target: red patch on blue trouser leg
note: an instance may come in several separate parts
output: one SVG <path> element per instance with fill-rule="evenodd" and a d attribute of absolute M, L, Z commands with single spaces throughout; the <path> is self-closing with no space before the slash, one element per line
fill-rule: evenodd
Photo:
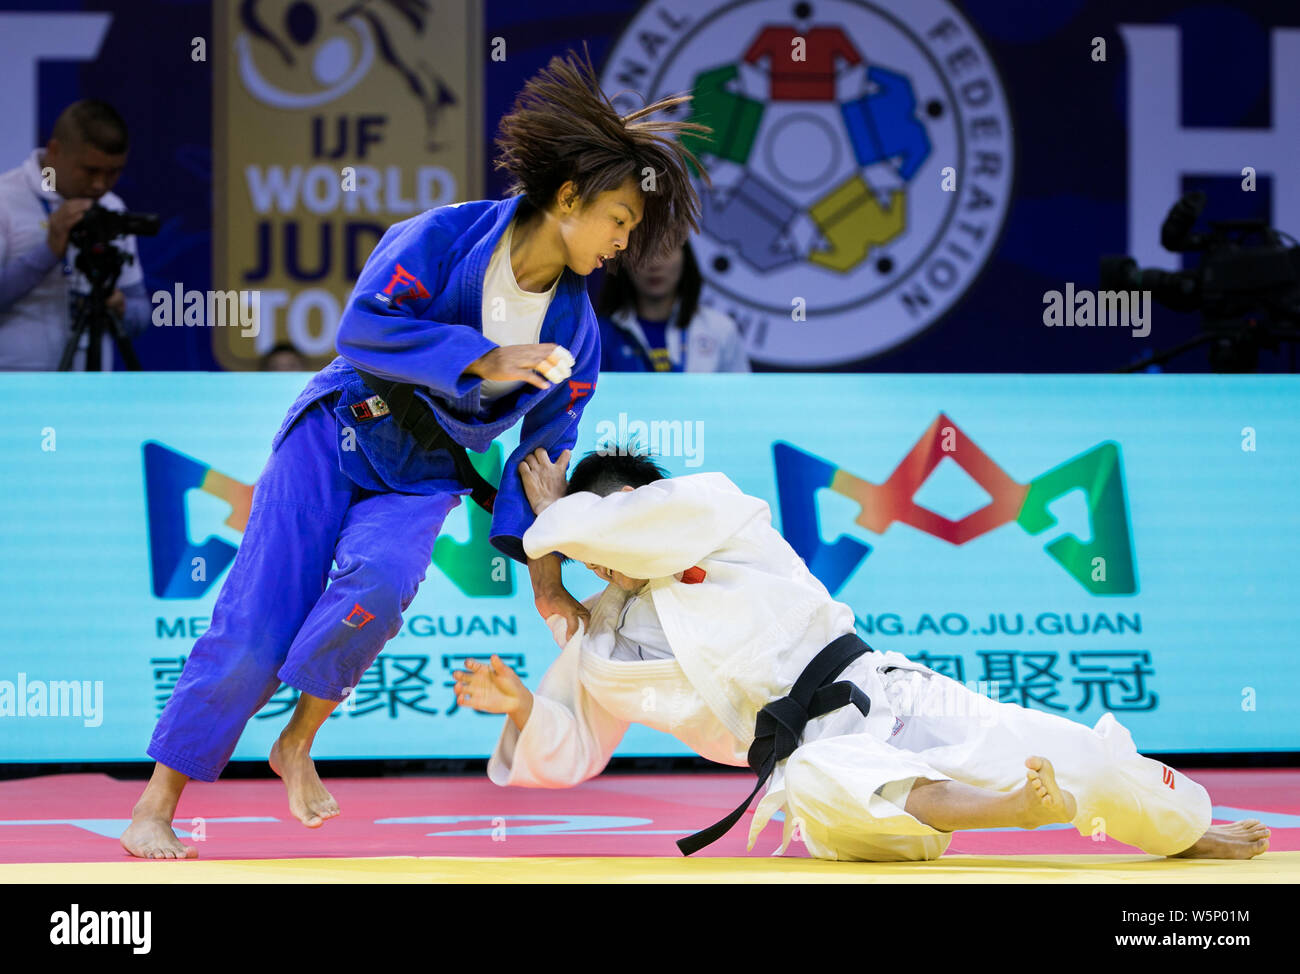
<path fill-rule="evenodd" d="M 460 502 L 459 496 L 445 493 L 428 495 L 368 492 L 347 511 L 338 539 L 329 584 L 300 629 L 278 674 L 286 684 L 323 699 L 342 700 L 357 686 L 388 640 L 399 633 L 403 614 L 424 578 L 439 531 L 447 514 Z"/>

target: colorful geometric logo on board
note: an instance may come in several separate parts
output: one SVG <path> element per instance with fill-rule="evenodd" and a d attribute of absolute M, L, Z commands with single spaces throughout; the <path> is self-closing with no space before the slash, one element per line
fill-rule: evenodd
<path fill-rule="evenodd" d="M 829 544 L 822 539 L 818 522 L 816 492 L 824 487 L 856 502 L 861 509 L 855 523 L 876 535 L 883 535 L 895 522 L 907 525 L 957 546 L 1014 521 L 1031 536 L 1040 534 L 1058 523 L 1047 507 L 1076 488 L 1084 493 L 1092 537 L 1087 544 L 1068 533 L 1045 545 L 1046 553 L 1092 595 L 1133 595 L 1137 590 L 1134 554 L 1118 443 L 1106 441 L 1025 483 L 1016 482 L 942 412 L 883 483 L 872 483 L 786 442 L 776 442 L 773 448 L 783 535 L 832 594 L 838 592 L 874 548 L 846 535 Z M 990 495 L 990 503 L 960 519 L 949 519 L 917 503 L 914 498 L 942 460 L 951 459 Z"/>
<path fill-rule="evenodd" d="M 238 547 L 225 540 L 211 536 L 197 546 L 189 539 L 186 494 L 192 489 L 200 490 L 228 503 L 232 511 L 223 523 L 241 533 L 247 524 L 254 487 L 236 480 L 186 455 L 153 441 L 143 444 L 143 454 L 153 594 L 158 598 L 171 599 L 200 597 L 234 559 Z"/>
<path fill-rule="evenodd" d="M 431 561 L 466 595 L 473 597 L 505 597 L 514 594 L 512 561 L 493 547 L 489 541 L 492 517 L 477 504 L 466 501 L 470 537 L 464 543 L 444 534 L 437 537 Z M 492 484 L 500 483 L 503 464 L 503 452 L 500 444 L 494 442 L 486 454 L 467 453 L 477 472 Z"/>
<path fill-rule="evenodd" d="M 153 595 L 162 599 L 194 599 L 208 591 L 234 559 L 238 545 L 212 535 L 198 545 L 190 539 L 186 494 L 197 489 L 228 503 L 231 512 L 223 523 L 242 533 L 248 521 L 255 486 L 234 479 L 193 458 L 152 440 L 142 446 Z M 474 504 L 468 505 L 469 539 L 463 543 L 445 535 L 436 540 L 431 561 L 467 596 L 511 596 L 514 578 L 511 561 L 490 544 L 491 516 Z M 475 468 L 490 482 L 499 482 L 503 460 L 500 445 L 495 443 L 485 455 L 468 454 Z"/>

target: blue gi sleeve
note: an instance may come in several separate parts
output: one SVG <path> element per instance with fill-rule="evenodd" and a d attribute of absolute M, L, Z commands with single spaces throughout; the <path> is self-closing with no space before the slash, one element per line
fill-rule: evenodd
<path fill-rule="evenodd" d="M 524 457 L 539 448 L 545 448 L 552 462 L 576 444 L 581 415 L 594 392 L 600 364 L 600 341 L 593 321 L 579 350 L 570 349 L 576 361 L 570 379 L 557 385 L 523 418 L 519 445 L 505 462 L 494 507 L 490 540 L 495 547 L 517 561 L 527 563 L 522 541 L 523 534 L 531 526 L 535 516 L 525 494 L 518 468 Z"/>
<path fill-rule="evenodd" d="M 428 316 L 447 283 L 449 273 L 445 256 L 450 230 L 448 223 L 438 224 L 438 209 L 391 227 L 367 262 L 341 318 L 336 341 L 338 353 L 354 367 L 389 380 L 425 386 L 440 397 L 455 399 L 467 394 L 482 379 L 465 374 L 465 369 L 474 361 L 498 346 L 472 326 L 434 320 Z"/>

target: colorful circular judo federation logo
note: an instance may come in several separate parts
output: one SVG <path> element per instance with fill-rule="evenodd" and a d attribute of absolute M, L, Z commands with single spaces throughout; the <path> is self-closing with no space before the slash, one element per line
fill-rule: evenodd
<path fill-rule="evenodd" d="M 975 279 L 997 241 L 1008 208 L 1013 166 L 1011 120 L 996 68 L 973 28 L 947 0 L 820 0 L 816 2 L 669 0 L 647 3 L 618 40 L 601 83 L 621 112 L 684 90 L 694 94 L 690 118 L 713 128 L 713 138 L 683 137 L 714 180 L 712 192 L 697 180 L 703 203 L 702 234 L 694 241 L 706 283 L 704 302 L 730 313 L 742 327 L 752 357 L 772 365 L 814 366 L 853 361 L 883 352 L 920 333 L 950 309 Z"/>

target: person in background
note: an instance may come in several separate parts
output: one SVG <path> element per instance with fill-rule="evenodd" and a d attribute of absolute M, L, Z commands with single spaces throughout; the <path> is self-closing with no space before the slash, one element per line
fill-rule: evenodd
<path fill-rule="evenodd" d="M 306 359 L 295 346 L 288 342 L 279 342 L 260 359 L 260 370 L 267 372 L 301 372 L 312 371 Z"/>
<path fill-rule="evenodd" d="M 731 317 L 721 311 L 698 304 L 703 279 L 689 240 L 668 259 L 646 264 L 639 270 L 612 266 L 602 285 L 597 311 L 601 340 L 601 372 L 749 372 L 750 366 L 742 337 Z"/>
<path fill-rule="evenodd" d="M 124 120 L 109 104 L 96 100 L 81 100 L 65 108 L 58 118 L 45 149 L 35 149 L 21 165 L 0 175 L 0 371 L 55 371 L 71 334 L 74 304 L 91 289 L 75 264 L 77 248 L 69 242 L 69 233 L 93 205 L 125 212 L 125 202 L 111 191 L 127 161 L 128 135 Z M 123 323 L 128 338 L 147 330 L 152 309 L 145 289 L 135 236 L 126 236 L 113 244 L 134 259 L 123 266 L 115 289 L 105 304 Z M 71 368 L 84 370 L 89 336 L 83 335 Z M 113 366 L 111 338 L 105 335 L 102 359 L 106 371 Z"/>

